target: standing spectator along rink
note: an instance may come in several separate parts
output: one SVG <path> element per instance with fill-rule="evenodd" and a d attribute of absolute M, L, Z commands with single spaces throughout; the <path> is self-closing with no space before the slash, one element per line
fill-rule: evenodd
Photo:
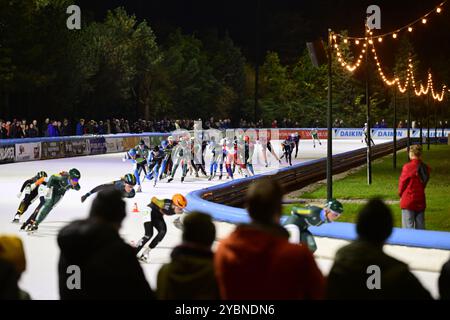
<path fill-rule="evenodd" d="M 72 220 L 86 218 L 95 195 L 81 204 L 80 197 L 97 185 L 116 180 L 125 174 L 132 172 L 130 162 L 122 162 L 123 153 L 110 154 L 6 164 L 0 166 L 0 186 L 2 193 L 0 200 L 0 233 L 17 234 L 23 241 L 28 266 L 19 283 L 23 289 L 29 292 L 33 299 L 59 299 L 57 269 L 59 254 L 56 238 L 58 231 Z M 23 182 L 43 169 L 50 175 L 62 171 L 67 171 L 72 168 L 78 168 L 82 175 L 80 181 L 81 190 L 78 192 L 70 190 L 40 226 L 39 231 L 32 235 L 19 231 L 20 225 L 11 223 L 20 201 L 16 196 Z M 137 193 L 135 199 L 126 199 L 128 214 L 121 228 L 121 235 L 129 243 L 137 241 L 144 234 L 143 222 L 150 218 L 145 208 L 153 195 L 159 198 L 170 198 L 173 194 L 178 192 L 185 195 L 191 191 L 226 182 L 226 174 L 219 180 L 208 181 L 205 177 L 197 178 L 188 174 L 184 183 L 180 182 L 178 171 L 173 182 L 167 183 L 167 178 L 153 187 L 153 182 L 143 181 L 143 193 Z M 429 249 L 401 246 L 385 245 L 385 252 L 409 264 L 410 268 L 432 295 L 437 298 L 437 281 L 441 267 L 450 256 L 450 251 L 446 250 Z M 165 239 L 150 253 L 150 264 L 141 264 L 152 288 L 156 287 L 156 276 L 161 265 L 169 261 L 171 251 L 181 241 L 181 231 L 174 226 L 173 221 L 177 216 L 165 216 L 168 229 Z M 349 241 L 316 237 L 318 248 L 315 254 L 316 260 L 325 276 L 331 268 L 335 252 Z M 322 140 L 322 145 L 313 149 L 312 140 L 300 140 L 299 151 L 299 159 L 293 159 L 293 164 L 326 156 L 326 140 Z M 336 154 L 364 147 L 359 138 L 355 140 L 333 140 L 333 153 Z M 259 145 L 256 146 L 254 160 L 256 174 L 274 170 L 274 166 L 264 167 Z M 216 222 L 217 232 L 217 240 L 224 237 L 234 229 L 234 225 L 222 222 Z M 35 201 L 21 219 L 26 219 L 37 205 Z M 280 156 L 280 141 L 271 141 L 277 153 Z M 131 212 L 136 202 L 140 212 Z M 271 163 L 275 164 L 276 160 L 267 153 Z M 206 168 L 209 169 L 209 157 L 206 156 Z M 285 167 L 286 163 L 284 158 L 281 166 Z M 377 143 L 387 141 L 377 140 Z M 235 179 L 242 179 L 239 175 Z M 393 214 L 400 214 L 400 210 Z"/>

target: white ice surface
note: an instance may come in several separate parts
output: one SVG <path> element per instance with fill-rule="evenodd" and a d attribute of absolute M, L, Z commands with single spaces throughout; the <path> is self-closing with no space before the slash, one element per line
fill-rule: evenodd
<path fill-rule="evenodd" d="M 29 292 L 34 299 L 59 299 L 57 268 L 59 249 L 56 242 L 57 231 L 72 220 L 87 218 L 93 195 L 84 204 L 80 202 L 80 196 L 100 184 L 112 181 L 131 171 L 131 163 L 121 161 L 123 154 L 102 155 L 17 163 L 0 165 L 0 186 L 1 190 L 0 207 L 0 234 L 16 234 L 23 240 L 27 262 L 27 269 L 22 275 L 20 284 L 23 289 Z M 39 171 L 43 170 L 50 174 L 64 170 L 68 170 L 73 167 L 79 168 L 82 175 L 80 180 L 81 190 L 77 192 L 72 190 L 68 192 L 58 205 L 41 225 L 37 233 L 32 236 L 18 230 L 20 226 L 11 222 L 20 201 L 16 196 L 24 180 L 33 176 Z M 168 184 L 165 179 L 154 188 L 147 180 L 143 184 L 143 192 L 137 194 L 134 199 L 126 199 L 128 215 L 122 226 L 121 235 L 128 242 L 137 241 L 143 234 L 143 223 L 149 216 L 144 211 L 151 197 L 170 197 L 176 192 L 185 193 L 225 181 L 225 174 L 222 181 L 208 181 L 204 177 L 198 178 L 188 175 L 184 183 L 180 183 L 178 172 L 175 180 Z M 438 272 L 443 263 L 450 255 L 449 251 L 420 249 L 394 246 L 387 246 L 388 252 L 408 262 L 423 284 L 436 296 Z M 157 273 L 162 264 L 169 261 L 171 249 L 180 242 L 181 233 L 172 223 L 175 217 L 166 217 L 168 231 L 164 239 L 150 254 L 151 263 L 142 265 L 148 280 L 155 289 Z M 335 251 L 347 242 L 342 240 L 317 238 L 319 249 L 316 254 L 317 261 L 324 274 L 328 274 Z M 322 146 L 313 147 L 311 141 L 300 140 L 299 159 L 292 162 L 305 161 L 322 157 L 326 155 L 326 141 L 322 141 Z M 364 147 L 360 140 L 333 140 L 333 152 L 338 153 Z M 218 230 L 218 240 L 233 230 L 233 225 L 222 223 L 216 223 Z M 275 160 L 271 158 L 272 167 L 268 169 L 257 163 L 262 163 L 255 155 L 254 162 L 257 173 L 274 169 Z M 35 201 L 24 215 L 23 219 L 27 218 L 37 204 Z M 134 203 L 138 205 L 139 213 L 132 213 Z M 273 143 L 279 155 L 279 143 Z M 383 142 L 377 139 L 377 143 Z M 286 166 L 284 160 L 282 166 Z"/>

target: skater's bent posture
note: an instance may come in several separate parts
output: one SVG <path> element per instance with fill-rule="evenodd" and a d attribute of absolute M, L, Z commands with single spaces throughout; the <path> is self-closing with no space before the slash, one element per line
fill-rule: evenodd
<path fill-rule="evenodd" d="M 20 217 L 25 213 L 29 206 L 38 196 L 38 188 L 34 188 L 32 192 L 31 189 L 32 185 L 36 183 L 45 185 L 45 178 L 47 177 L 47 173 L 43 171 L 40 171 L 33 177 L 25 181 L 22 186 L 18 195 L 19 199 L 24 193 L 25 195 L 18 208 L 13 220 L 13 223 L 17 223 L 20 221 Z"/>
<path fill-rule="evenodd" d="M 80 172 L 74 168 L 67 172 L 62 172 L 59 174 L 52 175 L 47 182 L 47 193 L 45 197 L 45 202 L 42 208 L 38 212 L 36 217 L 30 217 L 23 227 L 28 231 L 33 231 L 37 230 L 39 225 L 47 216 L 50 212 L 55 206 L 63 197 L 67 191 L 67 190 L 72 189 L 79 191 L 80 190 L 80 186 L 78 182 L 81 176 Z M 34 187 L 38 186 L 35 183 Z"/>
<path fill-rule="evenodd" d="M 337 220 L 343 212 L 343 205 L 338 201 L 334 199 L 326 203 L 325 207 L 309 206 L 303 208 L 297 207 L 293 207 L 291 211 L 291 215 L 284 224 L 284 227 L 290 232 L 290 242 L 297 243 L 302 243 L 308 247 L 311 252 L 315 252 L 317 248 L 314 238 L 310 231 L 308 229 L 309 226 L 317 226 Z"/>
<path fill-rule="evenodd" d="M 110 183 L 103 184 L 96 187 L 81 197 L 81 202 L 83 202 L 91 195 L 98 192 L 108 189 L 114 189 L 118 190 L 122 192 L 122 198 L 134 198 L 135 194 L 134 186 L 136 185 L 136 177 L 132 174 L 127 174 L 119 180 L 114 181 Z"/>
<path fill-rule="evenodd" d="M 160 241 L 162 241 L 165 236 L 167 229 L 164 219 L 164 215 L 182 214 L 187 204 L 186 198 L 180 194 L 176 194 L 170 199 L 160 199 L 153 197 L 150 204 L 147 206 L 151 208 L 150 219 L 151 220 L 144 223 L 145 234 L 138 243 L 136 250 L 138 259 L 144 262 L 148 262 L 149 251 L 157 246 Z M 153 228 L 155 228 L 158 232 L 155 238 L 147 245 L 153 236 Z"/>

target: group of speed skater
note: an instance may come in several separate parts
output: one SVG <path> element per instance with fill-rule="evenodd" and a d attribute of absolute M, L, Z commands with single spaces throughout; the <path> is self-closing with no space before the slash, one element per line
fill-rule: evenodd
<path fill-rule="evenodd" d="M 20 189 L 18 197 L 22 199 L 13 220 L 13 223 L 19 223 L 22 216 L 35 199 L 39 199 L 39 203 L 31 215 L 22 225 L 20 229 L 32 233 L 36 232 L 41 222 L 47 217 L 50 212 L 63 197 L 68 190 L 72 189 L 78 191 L 81 189 L 79 182 L 81 175 L 80 170 L 73 168 L 67 172 L 65 171 L 49 176 L 43 171 L 38 172 L 35 176 L 25 181 Z M 163 216 L 168 215 L 181 214 L 188 203 L 186 199 L 182 194 L 176 194 L 170 199 L 159 199 L 153 196 L 148 206 L 151 210 L 150 215 L 151 220 L 144 223 L 145 234 L 139 241 L 136 247 L 136 254 L 139 259 L 147 262 L 149 251 L 153 248 L 165 237 L 167 227 Z M 125 175 L 118 180 L 108 183 L 100 185 L 80 197 L 82 203 L 91 195 L 100 191 L 108 189 L 115 189 L 121 191 L 123 198 L 132 198 L 135 196 L 136 176 L 130 173 Z M 153 228 L 157 229 L 157 234 L 151 242 L 150 241 L 153 236 Z"/>
<path fill-rule="evenodd" d="M 130 161 L 133 165 L 133 170 L 137 183 L 136 193 L 142 191 L 141 183 L 146 179 L 153 182 L 153 186 L 166 178 L 168 183 L 172 182 L 177 171 L 181 167 L 181 182 L 184 182 L 188 173 L 193 174 L 198 178 L 200 173 L 209 180 L 217 178 L 222 180 L 225 168 L 226 179 L 234 179 L 237 167 L 239 174 L 244 177 L 253 176 L 255 173 L 253 165 L 253 157 L 255 150 L 255 143 L 247 136 L 236 136 L 229 138 L 216 139 L 213 135 L 208 141 L 188 135 L 181 135 L 176 139 L 172 135 L 158 145 L 150 147 L 142 140 L 125 154 L 123 161 Z M 259 139 L 262 149 L 262 153 L 265 166 L 268 167 L 267 155 L 268 150 L 279 163 L 284 157 L 287 164 L 292 165 L 292 156 L 295 150 L 295 159 L 298 155 L 299 139 L 298 133 L 292 133 L 281 143 L 282 155 L 278 156 L 275 152 L 269 139 Z M 206 169 L 205 156 L 209 151 L 211 160 L 208 174 Z M 321 146 L 317 131 L 311 131 L 314 147 L 316 140 Z"/>
<path fill-rule="evenodd" d="M 144 177 L 150 180 L 154 179 L 154 186 L 160 180 L 168 178 L 168 183 L 172 181 L 177 170 L 181 165 L 183 182 L 189 168 L 198 177 L 199 170 L 207 177 L 203 155 L 206 148 L 212 153 L 210 168 L 209 180 L 215 178 L 219 167 L 221 180 L 224 164 L 228 178 L 233 179 L 236 166 L 244 176 L 255 175 L 251 159 L 254 151 L 254 145 L 248 137 L 230 139 L 224 138 L 217 142 L 213 136 L 208 143 L 188 143 L 189 137 L 180 137 L 176 142 L 170 135 L 167 140 L 162 141 L 161 147 L 157 146 L 151 149 L 142 140 L 137 146 L 126 153 L 124 161 L 131 160 L 134 165 L 134 173 L 128 173 L 118 180 L 98 186 L 80 197 L 82 203 L 92 194 L 109 188 L 113 188 L 121 191 L 124 198 L 133 198 L 136 192 L 141 192 L 140 174 L 144 171 Z M 72 169 L 48 176 L 46 172 L 40 171 L 33 177 L 27 180 L 22 184 L 18 197 L 22 199 L 12 222 L 19 223 L 22 216 L 33 202 L 39 198 L 39 203 L 30 216 L 22 225 L 20 229 L 29 232 L 36 232 L 40 224 L 70 189 L 79 191 L 81 174 L 77 168 Z M 145 234 L 136 245 L 136 254 L 139 260 L 148 262 L 149 252 L 164 238 L 167 231 L 164 215 L 182 214 L 188 202 L 182 194 L 176 194 L 170 199 L 159 199 L 153 196 L 148 206 L 151 210 L 150 220 L 144 223 Z M 312 236 L 307 229 L 309 225 L 317 225 L 337 219 L 343 211 L 342 206 L 338 201 L 333 200 L 324 207 L 292 208 L 292 215 L 284 224 L 298 242 L 303 242 L 309 246 L 311 250 L 315 250 L 315 244 Z M 297 158 L 298 148 L 298 134 L 292 134 L 282 142 L 283 155 L 278 158 L 273 149 L 269 140 L 263 142 L 263 155 L 267 167 L 267 158 L 265 153 L 267 149 L 279 162 L 284 156 L 290 165 L 294 149 Z M 199 148 L 200 157 L 200 161 L 194 162 L 195 148 Z M 157 235 L 152 240 L 154 227 L 157 231 Z"/>

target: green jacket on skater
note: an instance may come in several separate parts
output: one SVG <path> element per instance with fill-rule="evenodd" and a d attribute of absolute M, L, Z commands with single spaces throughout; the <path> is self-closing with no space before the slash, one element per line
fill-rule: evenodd
<path fill-rule="evenodd" d="M 48 190 L 45 197 L 46 199 L 44 204 L 35 217 L 32 216 L 26 223 L 25 228 L 26 231 L 36 231 L 39 225 L 47 216 L 50 212 L 55 206 L 63 197 L 68 190 L 73 189 L 77 191 L 80 190 L 80 186 L 78 182 L 81 176 L 80 171 L 74 168 L 66 172 L 62 172 L 58 174 L 55 174 L 48 178 L 47 185 Z M 33 187 L 37 187 L 36 183 Z"/>
<path fill-rule="evenodd" d="M 291 211 L 291 216 L 287 219 L 283 225 L 288 231 L 290 235 L 290 242 L 297 243 L 302 243 L 308 246 L 311 252 L 315 252 L 317 248 L 314 238 L 310 231 L 308 229 L 309 226 L 319 226 L 323 224 L 332 222 L 338 219 L 343 212 L 343 205 L 338 201 L 334 199 L 326 203 L 323 208 L 315 206 L 299 207 L 293 207 Z"/>

